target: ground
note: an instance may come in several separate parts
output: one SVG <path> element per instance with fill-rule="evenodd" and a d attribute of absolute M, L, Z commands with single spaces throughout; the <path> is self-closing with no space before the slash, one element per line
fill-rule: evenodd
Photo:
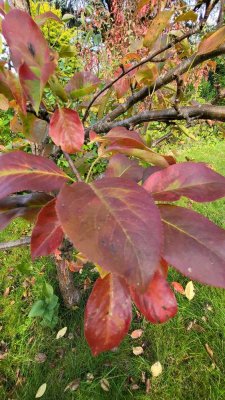
<path fill-rule="evenodd" d="M 0 358 L 0 400 L 33 400 L 38 389 L 44 383 L 48 383 L 43 399 L 54 400 L 88 399 L 103 400 L 120 400 L 125 399 L 150 400 L 223 400 L 225 396 L 225 296 L 223 290 L 212 288 L 195 283 L 196 294 L 192 301 L 177 293 L 179 312 L 175 318 L 163 325 L 151 325 L 141 318 L 133 310 L 133 321 L 130 333 L 135 329 L 143 329 L 143 335 L 134 341 L 129 334 L 119 348 L 113 352 L 108 352 L 93 358 L 83 335 L 83 317 L 84 305 L 90 291 L 89 287 L 84 293 L 82 303 L 79 308 L 71 312 L 67 310 L 60 304 L 59 321 L 55 329 L 43 328 L 38 321 L 27 317 L 33 302 L 39 298 L 44 279 L 54 286 L 55 293 L 59 295 L 55 278 L 55 270 L 50 258 L 42 258 L 32 264 L 28 249 L 23 248 L 0 253 Z M 218 172 L 225 174 L 224 152 L 225 146 L 223 142 L 216 140 L 212 143 L 206 144 L 202 141 L 180 146 L 177 150 L 178 160 L 190 159 L 207 162 Z M 220 200 L 209 204 L 193 204 L 193 208 L 200 212 L 219 225 L 225 227 L 225 200 Z M 0 235 L 0 241 L 20 238 L 21 231 L 25 235 L 30 228 L 27 222 L 16 220 Z M 157 360 L 162 364 L 163 372 L 158 378 L 152 378 L 150 368 Z M 169 281 L 179 281 L 184 287 L 189 280 L 171 269 L 169 275 Z M 69 389 L 64 393 L 67 384 L 76 379 L 80 379 L 79 388 L 73 392 Z M 143 346 L 144 353 L 136 357 L 132 352 L 132 346 Z M 73 275 L 83 289 L 86 274 L 77 274 Z M 63 338 L 56 340 L 56 333 L 65 326 L 69 329 Z M 99 383 L 104 377 L 109 383 L 109 392 L 104 391 Z M 150 391 L 146 395 L 146 384 L 142 382 L 143 373 L 150 381 Z M 43 353 L 42 358 L 47 358 L 42 364 L 36 359 L 39 353 Z M 88 382 L 87 373 L 93 374 L 93 382 Z"/>

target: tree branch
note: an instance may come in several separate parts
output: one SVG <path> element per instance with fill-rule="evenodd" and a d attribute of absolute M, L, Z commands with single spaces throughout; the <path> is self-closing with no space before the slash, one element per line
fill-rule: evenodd
<path fill-rule="evenodd" d="M 70 167 L 75 176 L 76 176 L 77 180 L 78 181 L 82 181 L 81 177 L 75 165 L 74 164 L 72 159 L 69 154 L 63 151 L 63 154 L 69 164 Z"/>
<path fill-rule="evenodd" d="M 206 104 L 199 104 L 195 106 L 178 107 L 179 109 L 172 108 L 159 110 L 144 111 L 138 114 L 126 119 L 120 121 L 106 122 L 99 127 L 99 129 L 95 129 L 96 133 L 102 133 L 107 132 L 113 128 L 119 126 L 121 126 L 129 128 L 142 123 L 151 121 L 166 122 L 173 120 L 201 119 L 205 119 L 221 121 L 225 122 L 225 106 L 217 106 Z"/>
<path fill-rule="evenodd" d="M 166 85 L 176 79 L 176 76 L 180 76 L 189 70 L 193 68 L 204 61 L 221 55 L 225 53 L 225 45 L 224 45 L 213 51 L 203 54 L 197 55 L 195 54 L 185 60 L 178 66 L 170 70 L 162 76 L 159 77 L 153 84 L 148 87 L 144 87 L 133 95 L 128 98 L 126 102 L 118 106 L 111 112 L 106 116 L 91 127 L 86 130 L 86 138 L 88 135 L 90 130 L 93 130 L 98 133 L 104 132 L 104 127 L 131 108 L 135 104 L 141 101 L 155 91 Z M 119 120 L 116 124 L 119 125 Z"/>
<path fill-rule="evenodd" d="M 29 245 L 31 241 L 31 238 L 29 237 L 25 237 L 18 240 L 12 241 L 1 243 L 0 244 L 0 250 L 8 250 L 12 248 L 18 247 L 25 246 Z"/>
<path fill-rule="evenodd" d="M 201 30 L 201 27 L 197 27 L 179 37 L 174 38 L 173 40 L 162 48 L 154 51 L 150 52 L 149 56 L 134 65 L 125 71 L 123 67 L 123 69 L 120 75 L 116 78 L 110 82 L 93 97 L 86 110 L 84 116 L 82 120 L 83 124 L 85 122 L 88 116 L 90 109 L 99 96 L 101 95 L 123 77 L 125 76 L 135 69 L 143 65 L 148 62 L 152 61 L 153 62 L 160 62 L 160 60 L 154 60 L 155 57 L 160 54 L 174 46 L 176 44 L 193 35 L 197 33 Z"/>

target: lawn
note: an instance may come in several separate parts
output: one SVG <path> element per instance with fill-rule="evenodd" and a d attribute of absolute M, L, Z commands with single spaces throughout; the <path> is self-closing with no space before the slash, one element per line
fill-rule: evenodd
<path fill-rule="evenodd" d="M 184 400 L 225 400 L 225 294 L 223 290 L 208 287 L 195 283 L 196 294 L 192 301 L 177 293 L 179 312 L 174 319 L 163 325 L 150 325 L 133 310 L 133 320 L 130 333 L 135 329 L 143 329 L 143 335 L 134 341 L 129 334 L 117 350 L 105 353 L 93 358 L 83 335 L 83 317 L 84 305 L 91 288 L 84 290 L 82 304 L 75 311 L 68 311 L 60 304 L 59 321 L 55 329 L 43 328 L 37 320 L 28 318 L 28 314 L 34 301 L 40 298 L 40 294 L 44 280 L 52 284 L 58 295 L 54 266 L 50 258 L 44 258 L 32 263 L 27 247 L 0 253 L 0 289 L 1 293 L 0 306 L 0 354 L 2 359 L 0 363 L 0 400 L 33 400 L 40 385 L 47 382 L 47 389 L 42 399 L 51 400 L 121 399 Z M 225 144 L 221 141 L 209 144 L 202 142 L 187 145 L 177 150 L 180 162 L 187 157 L 196 161 L 205 161 L 220 173 L 225 174 L 225 164 L 224 160 Z M 220 200 L 209 204 L 193 204 L 193 209 L 197 210 L 219 225 L 225 227 L 225 200 Z M 31 227 L 22 220 L 16 220 L 0 235 L 0 242 L 20 238 L 21 231 L 25 236 Z M 158 378 L 152 378 L 150 368 L 155 361 L 160 361 L 164 370 Z M 169 271 L 169 281 L 177 281 L 185 286 L 188 280 L 173 270 Z M 77 391 L 65 390 L 68 384 L 75 379 L 81 379 Z M 85 272 L 81 274 L 75 273 L 74 278 L 83 289 L 86 276 Z M 144 353 L 136 357 L 132 352 L 132 346 L 143 346 Z M 69 329 L 63 338 L 56 340 L 57 331 L 65 326 Z M 104 377 L 109 383 L 108 393 L 101 386 L 101 381 Z M 141 381 L 150 378 L 150 391 L 146 395 L 146 383 Z M 43 352 L 45 361 L 40 363 L 36 356 Z M 93 375 L 91 382 L 87 378 L 88 373 Z M 207 353 L 205 344 L 209 345 Z"/>

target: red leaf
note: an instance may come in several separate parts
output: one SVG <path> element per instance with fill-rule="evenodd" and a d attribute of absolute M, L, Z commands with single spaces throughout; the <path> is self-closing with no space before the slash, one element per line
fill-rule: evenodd
<path fill-rule="evenodd" d="M 128 332 L 132 316 L 131 301 L 129 291 L 123 279 L 115 275 L 109 274 L 103 279 L 98 278 L 95 284 L 86 306 L 85 315 L 85 336 L 94 356 L 104 351 L 106 351 L 118 346 L 124 337 Z"/>
<path fill-rule="evenodd" d="M 225 177 L 208 168 L 205 164 L 201 163 L 185 162 L 186 163 L 175 164 L 153 174 L 144 182 L 144 188 L 152 194 L 155 200 L 160 201 L 177 201 L 181 196 L 185 196 L 195 201 L 204 202 L 213 201 L 224 196 L 225 196 Z"/>
<path fill-rule="evenodd" d="M 35 23 L 28 13 L 17 9 L 12 9 L 5 17 L 2 23 L 2 32 L 10 49 L 12 61 L 18 72 L 20 68 L 24 64 L 22 84 L 24 84 L 24 78 L 28 76 L 28 70 L 30 71 L 28 80 L 30 80 L 32 73 L 35 77 L 35 80 L 40 82 L 40 87 L 35 89 L 39 92 L 37 97 L 41 98 L 43 89 L 50 76 L 54 71 L 56 66 L 53 53 L 49 49 L 48 44 L 39 28 Z M 32 104 L 37 112 L 40 103 L 36 102 Z M 29 92 L 29 97 L 33 96 L 33 92 Z M 28 89 L 26 84 L 25 93 Z"/>
<path fill-rule="evenodd" d="M 90 184 L 76 183 L 70 186 L 64 186 L 57 199 L 56 209 L 64 231 L 69 237 L 77 249 L 86 255 L 86 257 L 107 270 L 122 275 L 131 285 L 136 285 L 142 290 L 146 288 L 158 264 L 161 247 L 161 225 L 157 208 L 145 190 L 135 183 L 121 178 L 104 178 Z"/>
<path fill-rule="evenodd" d="M 146 161 L 160 166 L 161 167 L 167 167 L 168 163 L 164 157 L 154 152 L 149 148 L 146 145 L 139 134 L 135 131 L 130 131 L 123 127 L 117 127 L 110 130 L 104 137 L 100 137 L 96 138 L 96 141 L 102 142 L 103 152 L 108 152 L 117 153 L 121 153 L 125 154 L 129 156 L 137 157 Z"/>
<path fill-rule="evenodd" d="M 131 77 L 134 76 L 137 70 L 135 69 L 129 73 L 123 77 L 122 77 L 113 85 L 117 96 L 117 98 L 121 98 L 130 88 L 131 82 Z M 127 71 L 132 65 L 130 64 L 125 65 L 127 66 L 123 66 L 123 69 L 120 67 L 115 71 L 114 76 L 116 78 L 120 76 L 123 71 Z"/>
<path fill-rule="evenodd" d="M 179 294 L 185 295 L 185 291 L 183 287 L 180 283 L 173 281 L 175 282 L 171 282 L 171 284 L 176 292 L 181 293 Z"/>
<path fill-rule="evenodd" d="M 0 198 L 4 198 L 10 194 L 25 190 L 42 191 L 49 192 L 60 189 L 63 184 L 70 178 L 54 164 L 54 162 L 43 157 L 25 153 L 26 152 L 17 151 L 6 154 L 0 155 Z"/>
<path fill-rule="evenodd" d="M 70 109 L 62 108 L 56 110 L 52 116 L 50 122 L 49 134 L 55 144 L 61 146 L 62 150 L 68 153 L 73 153 L 81 150 L 82 146 L 84 142 L 84 128 L 82 123 L 77 112 Z"/>
<path fill-rule="evenodd" d="M 52 199 L 52 196 L 48 195 L 44 193 L 30 193 L 32 194 L 18 195 L 12 196 L 4 198 L 5 199 L 0 200 L 0 230 L 4 229 L 11 221 L 13 219 L 18 217 L 22 217 L 32 221 L 36 216 L 40 210 L 41 207 Z"/>
<path fill-rule="evenodd" d="M 136 160 L 130 160 L 129 158 L 122 154 L 116 154 L 110 158 L 109 163 L 106 169 L 104 176 L 107 177 L 122 177 L 128 179 L 130 179 L 136 182 L 138 182 L 142 179 L 144 168 L 140 166 Z"/>
<path fill-rule="evenodd" d="M 55 252 L 55 251 L 60 245 L 63 239 L 63 232 L 55 211 L 55 204 L 56 200 L 53 199 L 43 207 L 38 215 L 38 218 L 35 226 L 32 232 L 31 241 L 31 251 L 32 259 L 42 256 L 46 256 Z"/>
<path fill-rule="evenodd" d="M 162 220 L 164 224 L 165 239 L 163 256 L 169 264 L 173 265 L 177 269 L 184 275 L 200 282 L 214 286 L 225 287 L 225 231 L 223 230 L 201 215 L 191 210 L 185 208 L 168 205 L 159 206 Z"/>
<path fill-rule="evenodd" d="M 146 318 L 148 320 L 153 323 L 162 323 L 175 316 L 177 312 L 177 303 L 174 294 L 171 290 L 168 283 L 164 277 L 162 272 L 159 268 L 155 273 L 148 287 L 146 292 L 142 294 L 136 291 L 136 289 L 132 287 L 131 290 L 131 295 L 137 307 Z"/>

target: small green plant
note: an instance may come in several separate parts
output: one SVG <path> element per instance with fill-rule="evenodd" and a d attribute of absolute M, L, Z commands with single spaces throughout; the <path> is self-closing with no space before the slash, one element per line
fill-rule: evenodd
<path fill-rule="evenodd" d="M 53 287 L 49 284 L 45 282 L 44 281 L 42 292 L 42 298 L 38 300 L 34 303 L 30 312 L 28 316 L 31 318 L 38 317 L 42 318 L 42 320 L 40 324 L 45 327 L 47 327 L 54 328 L 56 325 L 58 321 L 58 307 L 59 309 L 58 297 L 54 293 Z"/>

